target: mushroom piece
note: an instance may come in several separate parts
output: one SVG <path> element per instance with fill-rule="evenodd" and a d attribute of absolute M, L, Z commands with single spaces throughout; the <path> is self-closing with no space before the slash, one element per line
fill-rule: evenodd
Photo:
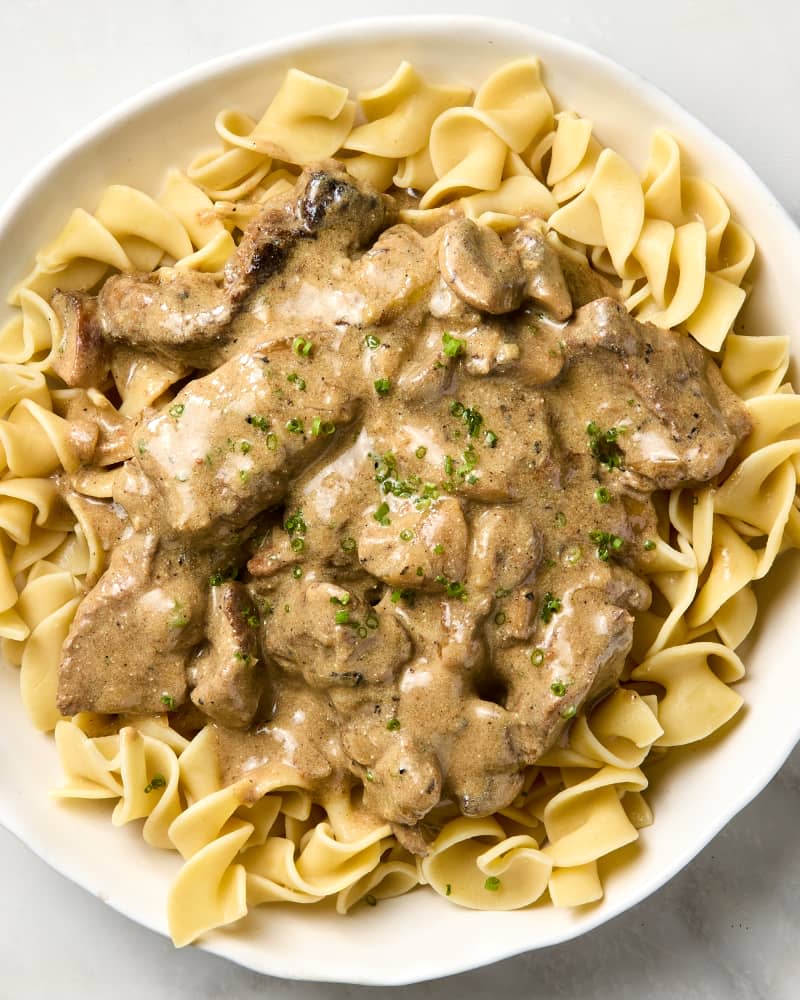
<path fill-rule="evenodd" d="M 557 320 L 564 321 L 572 314 L 573 309 L 570 291 L 557 253 L 547 242 L 543 235 L 534 229 L 527 228 L 519 230 L 511 246 L 518 252 L 526 280 L 524 296 L 538 303 Z"/>
<path fill-rule="evenodd" d="M 526 278 L 517 252 L 505 246 L 494 231 L 467 219 L 460 219 L 449 224 L 444 228 L 439 249 L 439 267 L 443 278 L 457 295 L 476 309 L 492 314 L 508 313 L 518 308 L 522 301 Z"/>
<path fill-rule="evenodd" d="M 199 653 L 190 669 L 194 684 L 190 699 L 208 716 L 221 724 L 234 728 L 245 728 L 250 725 L 257 710 L 263 686 L 263 666 L 259 665 L 257 638 L 258 619 L 244 585 L 234 582 L 229 582 L 213 588 L 207 623 L 208 645 Z"/>
<path fill-rule="evenodd" d="M 56 290 L 52 296 L 51 305 L 62 326 L 62 339 L 53 352 L 51 362 L 53 371 L 70 387 L 88 388 L 101 385 L 107 376 L 110 365 L 110 352 L 103 338 L 97 315 L 97 303 L 94 297 L 78 292 L 64 292 Z"/>

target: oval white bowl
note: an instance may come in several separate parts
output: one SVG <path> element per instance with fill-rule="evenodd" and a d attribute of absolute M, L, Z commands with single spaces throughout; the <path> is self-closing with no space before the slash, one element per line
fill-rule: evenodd
<path fill-rule="evenodd" d="M 664 125 L 680 140 L 687 167 L 715 183 L 758 243 L 755 290 L 743 313 L 746 331 L 790 335 L 796 350 L 800 345 L 794 297 L 800 284 L 800 233 L 764 185 L 735 153 L 666 96 L 609 60 L 579 46 L 516 23 L 457 16 L 360 21 L 265 45 L 211 62 L 148 91 L 109 114 L 50 157 L 15 193 L 0 215 L 0 274 L 6 287 L 25 274 L 38 247 L 53 237 L 74 205 L 93 209 L 104 184 L 127 183 L 155 192 L 167 166 L 186 163 L 194 152 L 214 144 L 213 117 L 224 106 L 237 106 L 259 116 L 286 70 L 293 65 L 360 90 L 378 85 L 405 57 L 434 80 L 459 80 L 474 86 L 508 59 L 534 54 L 543 60 L 546 82 L 560 108 L 574 108 L 594 120 L 596 135 L 640 166 L 645 162 L 653 128 Z M 578 936 L 626 910 L 663 885 L 769 782 L 800 737 L 800 679 L 793 654 L 796 557 L 784 556 L 761 591 L 762 613 L 744 655 L 749 675 L 738 687 L 747 704 L 736 723 L 707 744 L 676 754 L 654 779 L 651 797 L 656 823 L 606 872 L 604 901 L 574 912 L 542 906 L 510 913 L 481 913 L 458 909 L 426 890 L 339 918 L 330 907 L 261 907 L 235 927 L 208 935 L 199 946 L 256 970 L 288 978 L 394 985 L 447 975 Z M 177 855 L 148 848 L 141 839 L 138 824 L 113 828 L 107 803 L 55 803 L 46 793 L 61 782 L 53 741 L 31 729 L 19 698 L 15 670 L 0 668 L 4 737 L 0 744 L 0 821 L 53 867 L 139 923 L 166 934 L 165 903 L 167 888 L 179 867 Z"/>

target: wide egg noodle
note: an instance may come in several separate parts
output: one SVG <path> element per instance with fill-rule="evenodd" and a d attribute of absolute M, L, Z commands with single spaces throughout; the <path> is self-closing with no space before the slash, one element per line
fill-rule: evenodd
<path fill-rule="evenodd" d="M 729 687 L 744 674 L 734 650 L 751 630 L 758 607 L 751 583 L 766 573 L 779 552 L 800 545 L 797 475 L 800 470 L 800 412 L 787 375 L 788 338 L 728 333 L 743 303 L 754 246 L 713 184 L 683 173 L 678 143 L 662 129 L 655 133 L 643 176 L 595 137 L 591 120 L 554 107 L 535 58 L 503 65 L 480 87 L 471 105 L 467 87 L 426 81 L 406 62 L 387 81 L 360 95 L 361 111 L 343 86 L 291 69 L 261 118 L 223 109 L 214 123 L 222 148 L 197 156 L 185 171 L 171 170 L 157 199 L 124 184 L 106 187 L 93 213 L 78 207 L 9 297 L 18 312 L 0 331 L 0 635 L 8 661 L 19 666 L 23 700 L 36 726 L 54 732 L 65 780 L 58 797 L 114 800 L 113 823 L 141 821 L 147 842 L 176 851 L 185 859 L 168 899 L 170 928 L 177 945 L 243 917 L 250 906 L 275 900 L 309 904 L 332 896 L 340 913 L 429 884 L 452 903 L 484 909 L 513 909 L 548 897 L 555 906 L 580 906 L 603 897 L 599 861 L 633 841 L 652 820 L 643 770 L 651 753 L 702 739 L 737 715 L 742 699 Z M 425 859 L 413 861 L 384 825 L 369 819 L 349 789 L 316 802 L 298 773 L 288 768 L 265 781 L 223 786 L 211 725 L 187 743 L 166 718 L 60 720 L 54 701 L 61 645 L 85 586 L 103 571 L 105 552 L 85 498 L 110 498 L 115 469 L 81 465 L 65 415 L 70 393 L 47 386 L 62 329 L 47 300 L 54 290 L 93 290 L 109 273 L 162 266 L 220 273 L 242 233 L 270 199 L 287 193 L 304 163 L 338 154 L 355 176 L 383 191 L 393 183 L 423 195 L 419 207 L 402 211 L 404 220 L 432 227 L 459 213 L 502 231 L 531 216 L 559 252 L 590 263 L 620 285 L 620 295 L 637 318 L 679 328 L 713 351 L 722 350 L 722 376 L 747 403 L 754 425 L 728 478 L 701 488 L 672 491 L 650 558 L 654 608 L 638 615 L 629 682 L 573 721 L 565 739 L 528 770 L 519 797 L 494 817 L 453 819 L 444 825 Z M 136 419 L 146 408 L 164 404 L 187 372 L 118 349 L 111 369 L 121 417 Z M 67 507 L 58 503 L 52 474 L 67 470 L 79 495 Z M 662 692 L 639 694 L 642 682 Z"/>
<path fill-rule="evenodd" d="M 517 909 L 529 905 L 539 899 L 546 889 L 552 866 L 534 838 L 529 836 L 506 837 L 502 827 L 494 818 L 477 819 L 462 817 L 448 823 L 434 841 L 429 854 L 419 864 L 421 879 L 438 893 L 461 905 L 472 909 L 493 910 Z"/>

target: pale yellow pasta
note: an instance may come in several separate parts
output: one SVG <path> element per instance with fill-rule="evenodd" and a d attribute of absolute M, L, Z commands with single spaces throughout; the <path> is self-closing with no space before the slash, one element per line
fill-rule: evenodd
<path fill-rule="evenodd" d="M 548 838 L 544 851 L 555 867 L 561 868 L 584 865 L 629 844 L 638 837 L 638 832 L 629 819 L 620 802 L 620 792 L 625 791 L 642 791 L 649 783 L 639 768 L 623 769 L 608 765 L 591 775 L 570 785 L 550 799 L 544 811 L 543 818 Z"/>
<path fill-rule="evenodd" d="M 427 81 L 406 61 L 384 82 L 353 99 L 344 86 L 292 69 L 260 117 L 224 108 L 213 122 L 221 147 L 198 155 L 185 170 L 171 169 L 156 196 L 122 184 L 107 186 L 92 209 L 77 207 L 8 297 L 17 311 L 0 331 L 0 632 L 6 659 L 20 668 L 21 696 L 35 726 L 54 733 L 65 781 L 57 797 L 112 800 L 114 824 L 140 822 L 147 843 L 177 852 L 184 862 L 167 898 L 170 930 L 178 946 L 245 916 L 250 907 L 270 902 L 312 904 L 330 897 L 340 913 L 410 891 L 421 882 L 463 907 L 503 910 L 527 906 L 546 896 L 559 908 L 586 905 L 604 895 L 598 861 L 634 841 L 652 820 L 642 768 L 666 748 L 701 740 L 734 718 L 743 701 L 730 687 L 745 671 L 734 651 L 753 628 L 758 606 L 752 583 L 767 574 L 779 552 L 800 545 L 800 402 L 787 382 L 788 338 L 729 333 L 747 295 L 746 276 L 756 248 L 712 183 L 684 173 L 679 145 L 665 130 L 656 131 L 643 170 L 601 143 L 590 120 L 569 109 L 556 112 L 535 57 L 501 66 L 473 93 L 459 82 Z M 424 859 L 413 859 L 347 788 L 319 799 L 291 766 L 273 771 L 268 781 L 224 784 L 210 726 L 188 741 L 169 726 L 168 718 L 59 717 L 55 697 L 60 649 L 82 594 L 102 574 L 107 558 L 91 501 L 111 498 L 124 449 L 85 469 L 66 414 L 72 401 L 111 409 L 101 392 L 54 388 L 52 360 L 63 334 L 49 299 L 54 290 L 93 290 L 109 273 L 164 267 L 220 273 L 244 230 L 271 199 L 286 195 L 304 165 L 333 155 L 356 177 L 382 191 L 395 185 L 418 193 L 419 204 L 400 212 L 401 221 L 432 227 L 459 213 L 502 232 L 526 218 L 559 252 L 604 273 L 635 316 L 692 336 L 710 351 L 722 351 L 721 375 L 748 406 L 753 426 L 726 478 L 699 488 L 676 489 L 662 505 L 651 557 L 652 610 L 637 613 L 630 671 L 621 687 L 572 722 L 566 739 L 529 768 L 517 800 L 491 818 L 447 818 Z M 121 348 L 114 350 L 111 372 L 121 418 L 132 420 L 167 401 L 188 372 Z M 61 502 L 52 474 L 67 472 L 71 490 Z"/>
<path fill-rule="evenodd" d="M 664 650 L 646 660 L 632 672 L 632 679 L 655 682 L 665 688 L 666 695 L 658 701 L 658 720 L 665 733 L 654 744 L 659 747 L 681 746 L 704 738 L 730 720 L 741 707 L 742 698 L 727 685 L 745 675 L 743 664 L 733 651 L 718 643 L 697 642 Z"/>
<path fill-rule="evenodd" d="M 492 818 L 476 819 L 462 817 L 447 824 L 431 846 L 430 853 L 419 863 L 421 879 L 440 894 L 463 906 L 474 909 L 490 909 L 509 910 L 526 906 L 540 898 L 546 888 L 552 865 L 539 848 L 538 842 L 529 836 L 506 837 L 500 824 Z"/>

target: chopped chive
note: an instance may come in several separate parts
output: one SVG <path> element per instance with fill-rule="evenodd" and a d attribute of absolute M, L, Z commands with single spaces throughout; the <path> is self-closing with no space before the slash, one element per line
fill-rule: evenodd
<path fill-rule="evenodd" d="M 589 533 L 589 539 L 597 545 L 596 554 L 601 561 L 607 562 L 612 554 L 619 552 L 622 548 L 624 543 L 623 539 L 612 533 L 600 530 L 595 530 Z"/>
<path fill-rule="evenodd" d="M 562 603 L 560 599 L 554 596 L 548 591 L 544 596 L 541 612 L 541 618 L 545 625 L 549 623 L 553 615 L 561 611 Z"/>
<path fill-rule="evenodd" d="M 656 543 L 652 539 L 648 539 L 644 542 L 644 546 L 645 551 L 651 551 L 656 548 Z"/>
<path fill-rule="evenodd" d="M 551 691 L 555 696 L 559 697 L 563 697 L 566 693 L 567 688 L 565 684 L 561 681 L 554 681 L 550 686 Z"/>
<path fill-rule="evenodd" d="M 180 418 L 183 414 L 185 410 L 184 404 L 179 403 L 171 406 L 169 410 L 169 415 L 176 420 Z"/>
<path fill-rule="evenodd" d="M 566 720 L 572 719 L 576 714 L 577 710 L 575 705 L 570 705 L 561 712 L 561 717 Z"/>
<path fill-rule="evenodd" d="M 340 625 L 346 625 L 350 623 L 350 616 L 348 610 L 340 610 L 335 613 L 335 624 Z"/>
<path fill-rule="evenodd" d="M 503 625 L 507 620 L 505 612 L 500 611 L 495 615 L 494 620 L 495 624 L 499 626 Z"/>
<path fill-rule="evenodd" d="M 623 468 L 623 462 L 624 454 L 617 441 L 620 434 L 624 433 L 624 428 L 611 427 L 604 432 L 595 421 L 590 421 L 585 428 L 589 439 L 588 445 L 590 453 L 602 464 L 610 470 Z"/>
<path fill-rule="evenodd" d="M 137 443 L 137 449 L 140 456 L 142 456 L 146 454 L 148 450 L 147 444 L 144 440 L 140 439 Z"/>
<path fill-rule="evenodd" d="M 485 880 L 484 887 L 486 890 L 495 892 L 499 889 L 501 885 L 501 881 L 498 877 L 490 876 Z"/>
<path fill-rule="evenodd" d="M 555 523 L 558 528 L 563 529 L 566 525 L 567 521 L 566 516 L 561 510 L 555 514 Z"/>
<path fill-rule="evenodd" d="M 373 630 L 379 628 L 379 621 L 376 615 L 371 613 L 366 616 L 365 620 L 365 624 L 368 628 Z"/>
<path fill-rule="evenodd" d="M 277 436 L 271 432 L 267 434 L 266 441 L 268 449 L 272 450 L 276 450 L 278 443 Z"/>
<path fill-rule="evenodd" d="M 161 774 L 156 774 L 144 788 L 144 792 L 148 794 L 154 790 L 166 787 L 167 781 Z"/>
<path fill-rule="evenodd" d="M 298 390 L 303 391 L 306 389 L 306 381 L 302 377 L 295 373 L 291 373 L 287 376 L 287 380 L 291 383 L 295 384 Z"/>
<path fill-rule="evenodd" d="M 356 549 L 356 541 L 351 537 L 347 537 L 342 540 L 340 544 L 343 551 L 350 553 Z"/>
<path fill-rule="evenodd" d="M 292 571 L 292 575 L 295 579 L 299 579 L 303 577 L 304 573 L 302 567 L 298 565 L 295 565 Z"/>
<path fill-rule="evenodd" d="M 364 896 L 365 901 L 369 906 L 373 907 L 377 906 L 377 899 L 373 894 L 369 893 Z"/>
<path fill-rule="evenodd" d="M 447 332 L 442 334 L 442 353 L 446 356 L 451 358 L 456 357 L 464 351 L 465 341 L 458 338 Z"/>
<path fill-rule="evenodd" d="M 416 458 L 423 459 L 427 453 L 427 447 L 421 446 L 416 449 L 415 454 Z"/>
<path fill-rule="evenodd" d="M 305 543 L 303 539 L 298 537 L 292 539 L 290 544 L 293 551 L 298 552 L 302 552 L 304 549 Z"/>
<path fill-rule="evenodd" d="M 302 420 L 298 418 L 290 418 L 285 425 L 285 429 L 291 433 L 297 433 L 301 434 L 304 433 L 304 429 Z"/>
<path fill-rule="evenodd" d="M 386 726 L 387 730 L 392 731 L 396 731 L 401 728 L 401 724 L 399 720 L 395 717 L 388 719 Z"/>
<path fill-rule="evenodd" d="M 377 337 L 372 334 L 367 334 L 365 337 L 365 343 L 367 347 L 373 350 L 380 346 L 381 341 Z"/>
<path fill-rule="evenodd" d="M 463 414 L 465 409 L 462 403 L 455 401 L 451 403 L 449 410 L 451 414 L 456 417 L 461 417 Z"/>
<path fill-rule="evenodd" d="M 178 628 L 182 628 L 189 624 L 189 616 L 183 609 L 182 604 L 178 601 L 173 601 L 173 611 L 168 623 L 171 627 Z"/>
<path fill-rule="evenodd" d="M 388 515 L 390 510 L 389 506 L 386 502 L 382 502 L 373 514 L 373 518 L 380 524 L 383 526 L 387 526 L 391 523 Z"/>
<path fill-rule="evenodd" d="M 611 498 L 610 493 L 606 487 L 599 487 L 594 491 L 594 496 L 597 502 L 603 504 L 608 504 Z"/>
<path fill-rule="evenodd" d="M 253 414 L 249 414 L 245 419 L 248 424 L 263 432 L 267 432 L 270 426 L 269 421 L 265 417 Z"/>
<path fill-rule="evenodd" d="M 401 540 L 407 542 L 413 539 L 414 536 L 412 531 L 408 529 L 405 529 L 400 532 L 399 536 Z"/>
<path fill-rule="evenodd" d="M 176 702 L 174 697 L 164 692 L 161 697 L 161 703 L 169 710 L 175 709 Z"/>
<path fill-rule="evenodd" d="M 539 648 L 535 648 L 530 655 L 530 660 L 533 665 L 538 667 L 544 663 L 545 657 L 545 653 L 543 649 Z"/>
<path fill-rule="evenodd" d="M 484 436 L 484 440 L 486 445 L 491 448 L 496 448 L 498 441 L 498 436 L 494 432 L 490 431 L 486 431 Z"/>
<path fill-rule="evenodd" d="M 299 356 L 308 357 L 311 353 L 313 349 L 313 342 L 302 337 L 296 337 L 293 341 L 292 346 L 293 352 Z"/>
<path fill-rule="evenodd" d="M 374 381 L 374 389 L 378 395 L 384 397 L 389 394 L 391 387 L 391 382 L 389 378 L 383 377 L 385 378 L 380 378 Z"/>

